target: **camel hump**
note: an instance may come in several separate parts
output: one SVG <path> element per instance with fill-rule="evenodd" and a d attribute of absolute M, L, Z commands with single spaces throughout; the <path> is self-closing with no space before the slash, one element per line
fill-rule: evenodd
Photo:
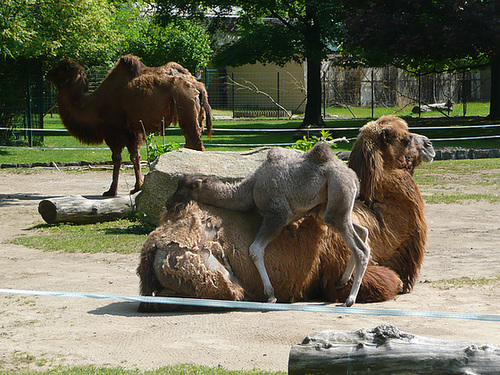
<path fill-rule="evenodd" d="M 175 70 L 177 72 L 171 72 L 172 75 L 180 74 L 183 75 L 191 75 L 190 71 L 177 62 L 171 61 L 164 65 L 165 69 Z"/>
<path fill-rule="evenodd" d="M 328 143 L 323 142 L 317 142 L 313 148 L 306 153 L 306 158 L 317 164 L 322 164 L 331 160 L 334 156 L 334 155 Z"/>
<path fill-rule="evenodd" d="M 273 147 L 268 151 L 267 158 L 267 162 L 272 163 L 279 162 L 289 158 L 294 154 L 297 152 L 295 151 L 280 147 Z"/>
<path fill-rule="evenodd" d="M 122 56 L 119 61 L 118 64 L 119 65 L 126 69 L 133 77 L 136 77 L 142 74 L 147 67 L 147 66 L 140 61 L 138 57 L 130 54 L 128 55 Z"/>

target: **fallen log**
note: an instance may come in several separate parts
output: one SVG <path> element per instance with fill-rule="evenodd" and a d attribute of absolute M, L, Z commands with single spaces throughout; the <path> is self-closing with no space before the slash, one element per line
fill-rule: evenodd
<path fill-rule="evenodd" d="M 302 343 L 291 348 L 289 359 L 289 374 L 366 374 L 431 374 L 435 375 L 448 374 L 500 374 L 500 346 L 467 342 L 449 341 L 419 336 L 403 332 L 391 325 L 381 325 L 373 329 L 352 331 L 324 331 L 316 332 L 305 338 Z"/>
<path fill-rule="evenodd" d="M 454 110 L 453 103 L 449 100 L 446 102 L 441 103 L 423 104 L 419 106 L 414 106 L 412 110 L 412 113 L 418 113 L 434 111 L 438 111 L 442 113 L 445 111 L 449 112 Z"/>
<path fill-rule="evenodd" d="M 38 210 L 42 217 L 47 223 L 51 224 L 63 222 L 82 223 L 91 223 L 115 220 L 135 211 L 135 200 L 136 194 L 133 195 L 92 199 L 86 198 L 80 195 L 75 195 L 57 198 L 52 198 L 43 200 L 39 203 Z"/>

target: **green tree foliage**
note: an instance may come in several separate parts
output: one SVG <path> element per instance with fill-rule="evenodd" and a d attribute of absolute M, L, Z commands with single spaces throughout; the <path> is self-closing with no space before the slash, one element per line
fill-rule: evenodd
<path fill-rule="evenodd" d="M 346 35 L 343 46 L 343 51 L 349 63 L 377 66 L 392 64 L 411 71 L 423 73 L 446 70 L 482 68 L 490 64 L 492 68 L 492 83 L 491 114 L 496 117 L 500 117 L 500 3 L 496 0 L 425 0 L 421 1 L 403 0 L 357 0 L 349 2 L 349 7 L 346 19 Z"/>
<path fill-rule="evenodd" d="M 153 4 L 144 1 L 120 0 L 1 0 L 0 5 L 0 60 L 34 60 L 52 62 L 64 58 L 70 58 L 88 65 L 114 62 L 121 54 L 136 53 L 147 64 L 160 65 L 173 60 L 192 68 L 206 65 L 211 54 L 208 36 L 204 29 L 189 21 L 181 21 L 162 26 L 157 23 Z"/>
<path fill-rule="evenodd" d="M 65 57 L 70 57 L 83 62 L 96 62 L 109 61 L 114 55 L 117 46 L 121 41 L 120 35 L 112 28 L 113 12 L 114 8 L 105 0 L 1 0 L 0 5 L 0 57 L 4 59 L 17 60 L 55 60 Z"/>
<path fill-rule="evenodd" d="M 150 24 L 141 37 L 130 42 L 129 52 L 135 54 L 140 57 L 145 64 L 152 66 L 162 65 L 169 61 L 175 61 L 188 68 L 193 72 L 195 68 L 206 66 L 211 56 L 211 49 L 208 35 L 202 27 L 189 21 L 180 21 L 164 26 Z"/>
<path fill-rule="evenodd" d="M 43 70 L 49 68 L 57 61 L 64 58 L 70 58 L 86 66 L 99 65 L 112 65 L 122 54 L 135 53 L 148 65 L 161 65 L 169 61 L 176 61 L 191 69 L 206 65 L 211 55 L 208 36 L 203 28 L 186 20 L 159 26 L 157 22 L 154 4 L 141 0 L 0 0 L 0 127 L 31 126 L 29 112 L 39 114 L 44 112 L 42 97 L 44 88 L 42 78 Z M 1 133 L 0 144 L 13 138 L 7 133 Z M 38 127 L 42 124 L 41 116 L 36 116 Z"/>
<path fill-rule="evenodd" d="M 198 0 L 194 2 L 183 0 L 158 0 L 164 15 L 198 16 L 208 10 L 215 19 L 219 20 L 218 25 L 225 24 L 220 18 L 230 15 L 234 16 L 234 9 L 238 10 L 238 18 L 234 30 L 236 37 L 221 48 L 214 61 L 219 66 L 229 65 L 236 66 L 259 61 L 265 63 L 273 62 L 282 65 L 289 61 L 307 62 L 307 100 L 305 117 L 303 125 L 324 125 L 321 113 L 321 62 L 327 55 L 335 50 L 335 46 L 340 42 L 341 26 L 343 19 L 343 9 L 341 0 L 310 0 L 284 1 L 258 0 L 232 1 Z"/>
<path fill-rule="evenodd" d="M 140 1 L 127 1 L 116 4 L 117 10 L 115 14 L 115 27 L 123 38 L 123 42 L 119 49 L 119 55 L 130 53 L 137 55 L 146 65 L 153 66 L 162 65 L 169 61 L 175 61 L 193 71 L 196 68 L 206 66 L 212 54 L 208 33 L 204 28 L 195 23 L 188 20 L 172 20 L 167 23 L 163 23 L 158 19 L 156 9 L 152 4 Z"/>
<path fill-rule="evenodd" d="M 112 26 L 114 7 L 105 0 L 1 0 L 0 5 L 0 127 L 40 127 L 42 122 L 40 114 L 44 112 L 43 93 L 43 67 L 47 68 L 53 63 L 61 58 L 70 57 L 85 64 L 109 62 L 115 57 L 116 48 L 121 42 L 121 37 Z M 1 142 L 19 141 L 16 136 L 3 132 Z"/>

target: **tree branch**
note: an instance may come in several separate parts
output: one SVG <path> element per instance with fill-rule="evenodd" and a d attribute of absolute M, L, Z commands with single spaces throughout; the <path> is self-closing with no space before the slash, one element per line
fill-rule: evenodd
<path fill-rule="evenodd" d="M 229 77 L 227 77 L 230 82 L 234 85 L 248 90 L 257 94 L 261 94 L 267 97 L 274 105 L 283 110 L 290 119 L 292 118 L 292 113 L 289 111 L 284 107 L 274 100 L 274 98 L 269 94 L 261 90 L 253 83 L 247 80 L 243 80 L 246 85 L 244 85 L 238 82 Z"/>

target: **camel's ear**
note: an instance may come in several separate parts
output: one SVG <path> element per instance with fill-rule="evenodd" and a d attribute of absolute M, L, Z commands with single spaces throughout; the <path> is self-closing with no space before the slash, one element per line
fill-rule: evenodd
<path fill-rule="evenodd" d="M 375 192 L 383 173 L 383 162 L 381 152 L 372 138 L 364 136 L 361 134 L 356 141 L 352 149 L 349 159 L 348 164 L 357 174 L 360 181 L 360 199 L 368 204 L 373 201 Z"/>

